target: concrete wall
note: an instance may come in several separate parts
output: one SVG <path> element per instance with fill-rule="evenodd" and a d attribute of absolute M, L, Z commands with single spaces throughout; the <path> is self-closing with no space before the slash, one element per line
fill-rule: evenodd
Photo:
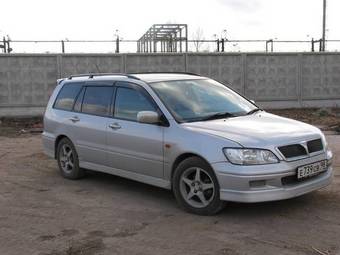
<path fill-rule="evenodd" d="M 37 115 L 42 113 L 49 97 L 56 83 L 56 79 L 78 73 L 99 72 L 132 72 L 155 71 L 183 71 L 192 72 L 211 77 L 217 80 L 228 84 L 235 89 L 266 108 L 319 107 L 340 105 L 340 53 L 272 53 L 268 54 L 260 53 L 194 53 L 156 54 L 14 54 L 8 55 L 0 54 L 0 116 L 19 115 Z"/>

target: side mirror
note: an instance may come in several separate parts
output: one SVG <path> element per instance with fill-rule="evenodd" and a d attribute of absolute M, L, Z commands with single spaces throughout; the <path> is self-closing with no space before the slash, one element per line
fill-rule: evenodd
<path fill-rule="evenodd" d="M 154 124 L 156 124 L 160 122 L 160 118 L 157 112 L 151 111 L 139 111 L 137 115 L 137 121 L 141 123 Z"/>

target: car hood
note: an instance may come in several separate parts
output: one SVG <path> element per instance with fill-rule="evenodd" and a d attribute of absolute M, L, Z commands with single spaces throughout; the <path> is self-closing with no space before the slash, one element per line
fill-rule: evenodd
<path fill-rule="evenodd" d="M 236 142 L 242 146 L 247 147 L 260 148 L 264 148 L 293 143 L 322 137 L 321 131 L 317 128 L 311 125 L 305 123 L 282 117 L 262 111 L 251 115 L 216 120 L 187 123 L 181 124 L 186 128 L 205 133 L 221 137 Z"/>

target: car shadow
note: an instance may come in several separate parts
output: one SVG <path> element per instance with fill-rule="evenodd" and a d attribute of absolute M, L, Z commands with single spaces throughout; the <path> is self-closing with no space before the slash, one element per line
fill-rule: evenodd
<path fill-rule="evenodd" d="M 107 190 L 125 192 L 132 195 L 137 194 L 146 198 L 156 198 L 157 200 L 161 200 L 168 201 L 170 204 L 174 199 L 172 193 L 170 190 L 165 189 L 147 184 L 125 178 L 118 176 L 100 172 L 88 170 L 86 170 L 86 179 L 85 177 L 86 182 L 92 182 L 90 183 L 97 182 L 101 184 L 99 185 Z"/>
<path fill-rule="evenodd" d="M 340 207 L 340 200 L 339 195 L 335 195 L 334 193 L 321 191 L 316 191 L 298 197 L 285 200 L 254 203 L 247 203 L 227 202 L 226 208 L 219 213 L 220 217 L 237 215 L 237 217 L 245 217 L 249 218 L 251 216 L 257 217 L 270 216 L 274 214 L 287 217 L 295 213 L 299 213 L 311 210 L 322 210 L 333 207 L 334 209 L 334 203 L 337 203 L 337 207 Z M 150 185 L 113 175 L 94 171 L 87 171 L 86 182 L 94 184 L 97 183 L 93 186 L 99 186 L 107 191 L 124 193 L 127 196 L 138 196 L 138 200 L 144 200 L 149 201 L 154 199 L 155 205 L 160 204 L 169 208 L 179 209 L 174 197 L 171 191 Z M 330 201 L 335 202 L 330 205 Z"/>

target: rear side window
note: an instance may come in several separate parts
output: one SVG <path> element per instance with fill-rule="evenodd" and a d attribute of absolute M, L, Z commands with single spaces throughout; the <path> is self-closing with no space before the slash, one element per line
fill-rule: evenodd
<path fill-rule="evenodd" d="M 138 112 L 143 111 L 157 111 L 157 110 L 147 97 L 140 92 L 134 89 L 119 87 L 116 93 L 115 108 L 114 117 L 124 119 L 130 120 L 137 121 L 137 116 Z"/>
<path fill-rule="evenodd" d="M 82 106 L 81 108 L 83 113 L 85 113 L 103 116 L 109 116 L 110 114 L 110 108 L 112 99 L 113 91 L 113 87 L 107 86 L 99 87 L 101 86 L 95 86 L 93 87 L 87 87 L 84 96 Z"/>
<path fill-rule="evenodd" d="M 73 83 L 71 84 L 65 84 L 62 88 L 58 95 L 54 105 L 54 108 L 65 110 L 72 110 L 74 102 L 77 96 L 81 89 L 83 84 L 81 83 Z"/>
<path fill-rule="evenodd" d="M 87 87 L 83 87 L 81 91 L 77 97 L 77 98 L 74 104 L 73 110 L 77 112 L 80 112 L 81 110 L 82 103 L 86 88 Z"/>

